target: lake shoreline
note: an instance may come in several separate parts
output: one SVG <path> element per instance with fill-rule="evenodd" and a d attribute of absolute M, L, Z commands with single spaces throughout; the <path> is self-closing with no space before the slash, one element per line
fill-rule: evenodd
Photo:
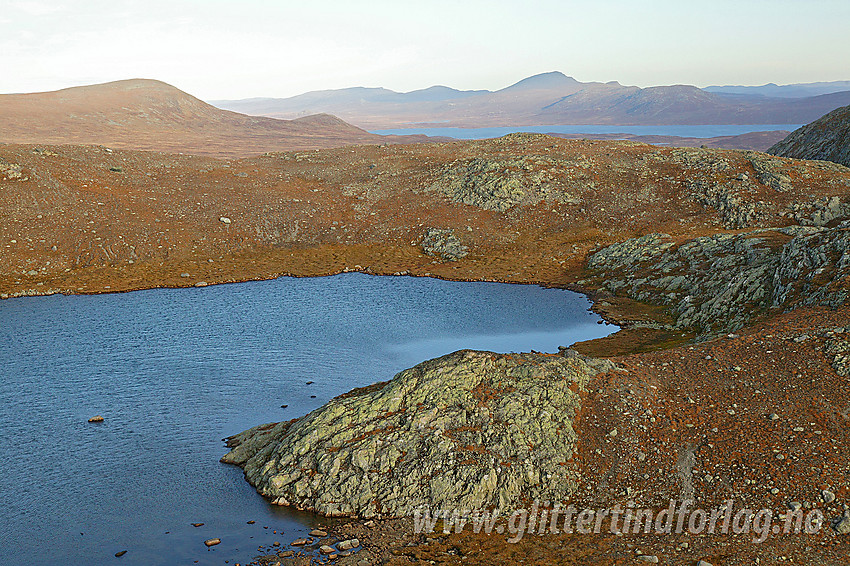
<path fill-rule="evenodd" d="M 618 326 L 623 334 L 617 333 L 604 339 L 606 347 L 619 351 L 635 340 L 629 330 L 638 323 L 645 335 L 648 329 L 667 327 L 672 319 L 661 309 L 621 298 L 616 298 L 604 290 L 585 287 L 577 283 L 516 279 L 454 277 L 449 274 L 416 273 L 382 272 L 369 269 L 344 267 L 338 270 L 316 273 L 301 274 L 289 272 L 271 274 L 267 276 L 250 276 L 206 283 L 200 286 L 196 284 L 170 285 L 154 284 L 130 286 L 120 280 L 114 281 L 106 288 L 84 291 L 65 289 L 26 289 L 0 295 L 0 301 L 28 297 L 60 295 L 66 296 L 115 294 L 157 289 L 189 289 L 261 281 L 269 281 L 285 277 L 297 278 L 330 277 L 347 273 L 359 273 L 383 277 L 428 277 L 445 281 L 474 283 L 479 282 L 525 285 L 534 285 L 547 289 L 560 289 L 572 291 L 585 296 L 591 301 L 590 310 L 599 315 L 606 324 Z M 644 347 L 651 347 L 652 342 L 667 340 L 650 334 L 639 341 Z M 594 342 L 581 344 L 582 351 L 591 354 L 599 349 Z M 603 299 L 604 305 L 598 304 Z"/>

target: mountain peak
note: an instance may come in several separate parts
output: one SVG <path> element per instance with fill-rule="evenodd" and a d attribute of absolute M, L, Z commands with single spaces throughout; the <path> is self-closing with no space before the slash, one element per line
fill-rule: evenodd
<path fill-rule="evenodd" d="M 582 84 L 572 77 L 566 75 L 559 71 L 553 71 L 542 73 L 525 78 L 502 90 L 515 89 L 548 89 L 568 87 L 573 87 Z"/>
<path fill-rule="evenodd" d="M 176 87 L 160 80 L 140 78 L 133 78 L 95 84 L 71 87 L 52 92 L 60 93 L 75 92 L 89 92 L 93 91 L 104 92 L 116 92 L 140 90 L 153 92 L 184 93 Z"/>

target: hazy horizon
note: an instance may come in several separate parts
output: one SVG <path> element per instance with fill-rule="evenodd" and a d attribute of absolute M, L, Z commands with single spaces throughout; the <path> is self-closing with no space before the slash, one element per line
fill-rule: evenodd
<path fill-rule="evenodd" d="M 403 94 L 438 87 L 456 88 L 451 85 L 445 84 L 434 84 L 403 91 L 396 91 L 382 85 L 351 85 L 347 87 L 339 87 L 335 89 L 317 89 L 310 91 L 299 92 L 292 96 L 330 90 L 342 90 L 350 88 L 358 88 L 375 89 L 382 88 Z M 101 82 L 76 84 L 43 91 L 34 91 L 4 92 L 0 94 L 37 94 L 45 92 L 53 92 L 79 86 L 90 86 L 128 80 L 151 80 L 166 82 L 154 77 L 125 77 Z M 812 81 L 808 83 L 791 83 L 787 84 L 765 83 L 757 85 L 708 85 L 698 88 L 721 87 L 763 87 L 772 84 L 776 86 L 787 86 L 811 84 L 842 82 L 850 82 L 850 79 L 837 79 L 833 81 Z M 477 88 L 467 89 L 455 89 L 461 91 L 482 91 L 486 90 L 495 91 L 509 87 L 523 80 L 537 75 L 561 71 L 549 71 L 519 78 L 511 83 L 492 89 Z M 239 98 L 245 100 L 253 98 L 278 98 L 259 94 Z M 683 85 L 686 83 L 672 83 L 668 85 L 641 85 L 646 87 Z M 205 101 L 219 101 L 230 100 L 224 98 L 206 98 Z M 601 82 L 602 81 L 583 80 L 567 75 L 583 83 Z M 193 93 L 171 83 L 166 83 L 192 95 Z M 625 86 L 639 86 L 625 84 L 621 83 Z"/>
<path fill-rule="evenodd" d="M 640 87 L 679 84 L 698 86 L 788 84 L 850 80 L 850 61 L 841 54 L 850 51 L 850 38 L 844 29 L 850 17 L 850 3 L 842 0 L 817 0 L 810 2 L 753 0 L 747 3 L 719 0 L 708 5 L 660 0 L 638 3 L 625 0 L 605 0 L 593 3 L 546 0 L 528 3 L 468 1 L 461 5 L 443 0 L 425 5 L 409 5 L 381 0 L 362 2 L 319 0 L 310 3 L 246 1 L 236 4 L 222 0 L 130 0 L 116 4 L 104 0 L 56 1 L 48 5 L 30 0 L 10 0 L 0 16 L 0 63 L 6 72 L 0 78 L 0 93 L 38 92 L 136 77 L 159 79 L 206 100 L 291 96 L 310 91 L 365 86 L 408 92 L 440 84 L 461 90 L 498 90 L 531 75 L 557 70 L 584 82 L 613 82 Z"/>

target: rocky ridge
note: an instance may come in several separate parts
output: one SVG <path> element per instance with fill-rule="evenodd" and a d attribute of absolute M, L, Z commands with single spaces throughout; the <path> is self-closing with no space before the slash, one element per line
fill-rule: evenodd
<path fill-rule="evenodd" d="M 485 352 L 462 351 L 423 363 L 399 374 L 390 381 L 341 395 L 302 419 L 252 428 L 227 440 L 231 450 L 221 461 L 243 466 L 247 480 L 272 502 L 329 515 L 384 516 L 409 516 L 419 507 L 475 510 L 495 507 L 508 512 L 530 499 L 565 500 L 575 488 L 577 471 L 570 461 L 577 441 L 572 422 L 581 404 L 579 393 L 594 374 L 614 368 L 610 362 L 584 358 L 569 350 L 557 355 L 501 355 Z"/>
<path fill-rule="evenodd" d="M 784 218 L 803 225 L 823 226 L 836 219 L 850 217 L 850 199 L 840 195 L 817 199 L 799 199 L 800 193 L 805 192 L 813 173 L 809 164 L 782 161 L 757 152 L 742 152 L 753 172 L 753 177 L 746 172 L 730 173 L 736 169 L 725 155 L 708 153 L 697 150 L 679 149 L 672 152 L 672 161 L 697 169 L 685 182 L 693 198 L 702 205 L 711 207 L 718 211 L 727 229 L 738 229 L 779 224 L 778 219 Z M 783 194 L 798 194 L 782 207 L 783 198 L 771 198 Z M 839 166 L 831 164 L 819 164 L 823 169 L 840 171 Z M 765 195 L 761 187 L 771 188 L 772 196 Z"/>

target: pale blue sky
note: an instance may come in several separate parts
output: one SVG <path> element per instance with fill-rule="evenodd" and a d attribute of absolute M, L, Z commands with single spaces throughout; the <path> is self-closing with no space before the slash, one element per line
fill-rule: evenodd
<path fill-rule="evenodd" d="M 464 0 L 418 2 L 309 0 L 304 2 L 245 0 L 0 0 L 0 92 L 31 92 L 133 77 L 161 79 L 204 99 L 294 95 L 309 90 L 355 86 L 379 86 L 404 91 L 440 84 L 466 89 L 498 89 L 535 73 L 558 70 L 583 81 L 615 81 L 641 86 L 665 84 L 752 84 L 850 80 L 850 0 L 678 0 L 525 1 L 521 2 Z"/>

